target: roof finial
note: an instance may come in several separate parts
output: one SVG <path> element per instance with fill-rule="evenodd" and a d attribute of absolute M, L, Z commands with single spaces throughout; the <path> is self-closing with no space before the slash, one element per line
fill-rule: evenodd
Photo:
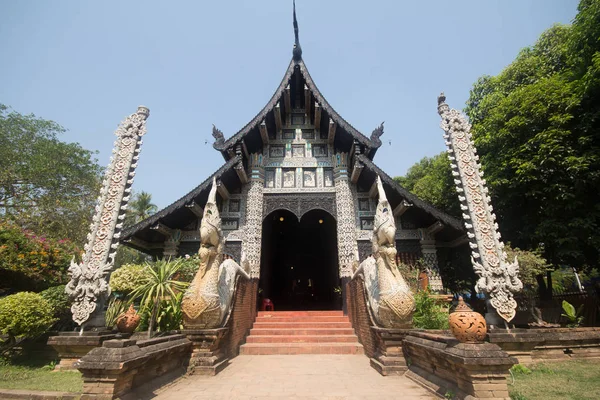
<path fill-rule="evenodd" d="M 295 0 L 293 2 L 293 22 L 295 38 L 295 42 L 293 50 L 293 60 L 298 61 L 302 59 L 302 50 L 299 42 L 298 25 L 296 16 L 295 1 Z"/>

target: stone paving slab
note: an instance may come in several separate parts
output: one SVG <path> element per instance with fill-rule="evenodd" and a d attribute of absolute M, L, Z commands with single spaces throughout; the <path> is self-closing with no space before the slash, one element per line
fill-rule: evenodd
<path fill-rule="evenodd" d="M 400 376 L 383 377 L 369 366 L 369 360 L 366 356 L 348 355 L 266 355 L 260 356 L 242 355 L 233 359 L 228 367 L 215 377 L 193 375 L 184 377 L 170 385 L 151 393 L 135 392 L 130 398 L 169 400 L 204 399 L 218 400 L 223 399 L 258 400 L 291 399 L 366 400 L 409 399 L 434 399 L 438 397 L 407 378 Z"/>

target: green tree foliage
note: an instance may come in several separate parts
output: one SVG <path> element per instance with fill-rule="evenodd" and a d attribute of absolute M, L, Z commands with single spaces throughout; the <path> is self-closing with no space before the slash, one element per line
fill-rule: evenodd
<path fill-rule="evenodd" d="M 152 203 L 151 194 L 143 191 L 138 194 L 136 193 L 132 194 L 132 199 L 129 203 L 124 223 L 125 228 L 130 227 L 154 214 L 157 210 L 157 206 Z M 146 261 L 148 261 L 148 256 L 141 252 L 126 246 L 122 245 L 118 248 L 115 260 L 115 265 L 117 269 L 124 265 L 129 264 L 142 264 Z"/>
<path fill-rule="evenodd" d="M 533 251 L 528 251 L 517 248 L 512 248 L 509 244 L 505 244 L 505 251 L 507 255 L 507 261 L 512 262 L 516 256 L 519 263 L 519 277 L 524 285 L 534 286 L 537 282 L 536 276 L 545 275 L 549 267 L 548 263 L 539 250 Z"/>
<path fill-rule="evenodd" d="M 600 244 L 600 134 L 600 0 L 582 0 L 572 26 L 557 25 L 544 32 L 534 46 L 522 50 L 514 61 L 496 77 L 484 76 L 475 83 L 465 110 L 470 119 L 473 135 L 491 193 L 501 231 L 506 239 L 520 248 L 533 249 L 543 246 L 543 255 L 554 265 L 590 266 L 598 263 Z"/>
<path fill-rule="evenodd" d="M 409 168 L 406 175 L 393 178 L 396 182 L 422 199 L 428 202 L 438 209 L 456 217 L 461 217 L 460 204 L 455 190 L 455 186 L 451 172 L 450 162 L 445 151 L 432 157 L 425 157 Z"/>
<path fill-rule="evenodd" d="M 52 329 L 55 330 L 65 330 L 74 326 L 72 319 L 72 314 L 70 308 L 72 303 L 71 300 L 65 291 L 65 285 L 57 285 L 49 288 L 39 293 L 50 305 L 53 310 L 53 317 L 57 319 Z"/>
<path fill-rule="evenodd" d="M 127 214 L 128 220 L 126 220 L 126 224 L 128 223 L 132 225 L 139 222 L 144 220 L 152 215 L 156 213 L 157 209 L 156 205 L 152 203 L 152 198 L 151 194 L 144 191 L 141 192 L 133 196 L 133 200 L 129 204 Z"/>
<path fill-rule="evenodd" d="M 45 236 L 57 239 L 69 238 L 77 244 L 83 246 L 100 184 L 101 169 L 93 157 L 93 153 L 83 148 L 78 143 L 64 143 L 57 138 L 65 129 L 53 121 L 46 120 L 30 115 L 22 115 L 0 104 L 0 218 L 15 221 L 18 225 Z"/>
<path fill-rule="evenodd" d="M 448 306 L 436 303 L 436 301 L 430 294 L 428 290 L 420 291 L 415 294 L 415 312 L 413 315 L 413 327 L 420 329 L 449 329 L 449 324 L 448 320 L 449 314 L 449 310 Z"/>
<path fill-rule="evenodd" d="M 38 236 L 32 232 L 21 228 L 12 222 L 0 220 L 0 287 L 22 290 L 42 290 L 51 286 L 68 282 L 67 271 L 72 256 L 81 254 L 79 248 L 68 240 L 58 240 Z"/>
<path fill-rule="evenodd" d="M 137 264 L 126 264 L 116 270 L 111 274 L 109 283 L 111 291 L 126 295 L 131 293 L 138 287 L 146 283 L 150 277 L 149 276 L 146 266 Z"/>
<path fill-rule="evenodd" d="M 30 292 L 21 292 L 0 299 L 0 334 L 8 336 L 6 340 L 0 344 L 1 353 L 17 344 L 19 340 L 26 338 L 32 338 L 41 334 L 51 326 L 56 320 L 53 316 L 53 311 L 52 307 L 41 295 Z"/>

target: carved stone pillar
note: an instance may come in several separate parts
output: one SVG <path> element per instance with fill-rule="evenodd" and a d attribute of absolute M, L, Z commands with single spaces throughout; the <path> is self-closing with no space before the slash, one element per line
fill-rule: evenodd
<path fill-rule="evenodd" d="M 181 236 L 181 230 L 175 228 L 171 233 L 166 239 L 164 243 L 163 256 L 166 259 L 170 258 L 174 258 L 178 256 L 178 252 Z"/>
<path fill-rule="evenodd" d="M 250 181 L 248 184 L 248 188 L 246 204 L 246 212 L 245 239 L 242 245 L 242 251 L 245 255 L 249 264 L 251 278 L 259 278 L 260 274 L 261 247 L 262 235 L 263 203 L 264 170 L 262 154 L 252 154 L 250 158 Z"/>
<path fill-rule="evenodd" d="M 421 237 L 420 243 L 421 247 L 422 258 L 426 268 L 427 268 L 427 272 L 430 290 L 436 292 L 443 291 L 444 289 L 443 283 L 439 271 L 439 267 L 437 255 L 437 251 L 434 236 L 430 234 L 424 229 L 418 229 Z"/>
<path fill-rule="evenodd" d="M 452 109 L 445 103 L 446 98 L 442 93 L 438 98 L 438 112 L 442 119 L 441 128 L 443 129 L 457 192 L 463 214 L 463 219 L 472 252 L 471 257 L 474 270 L 479 277 L 476 286 L 476 290 L 485 292 L 489 295 L 492 306 L 502 318 L 508 321 L 513 320 L 518 306 L 513 294 L 522 290 L 523 285 L 518 276 L 519 268 L 517 257 L 512 262 L 508 261 L 498 230 L 498 226 L 486 185 L 474 144 L 471 139 L 470 126 L 466 119 L 458 110 Z"/>
<path fill-rule="evenodd" d="M 345 315 L 347 312 L 347 286 L 352 276 L 354 270 L 354 266 L 358 261 L 358 250 L 356 234 L 356 221 L 355 208 L 349 180 L 347 162 L 348 158 L 347 153 L 338 153 L 333 156 L 335 191 L 336 191 L 336 208 L 337 230 L 339 273 L 341 279 L 342 293 L 342 307 Z"/>
<path fill-rule="evenodd" d="M 339 269 L 341 278 L 348 278 L 352 276 L 353 272 L 353 267 L 357 260 L 358 249 L 356 239 L 355 208 L 349 181 L 347 165 L 347 153 L 339 153 L 334 155 L 334 178 L 336 194 L 337 230 Z"/>
<path fill-rule="evenodd" d="M 104 315 L 101 309 L 109 294 L 108 277 L 113 267 L 122 227 L 141 148 L 143 136 L 146 132 L 146 120 L 149 115 L 149 108 L 140 106 L 136 112 L 125 119 L 115 132 L 117 139 L 114 146 L 111 161 L 106 171 L 85 247 L 82 262 L 78 264 L 72 261 L 69 268 L 70 280 L 64 291 L 74 300 L 71 307 L 74 322 L 81 326 L 85 323 L 89 326 L 104 327 Z"/>

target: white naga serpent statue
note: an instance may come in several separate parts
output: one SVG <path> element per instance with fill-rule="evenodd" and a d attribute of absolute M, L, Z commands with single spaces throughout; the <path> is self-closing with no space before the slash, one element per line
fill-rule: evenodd
<path fill-rule="evenodd" d="M 415 300 L 405 280 L 397 267 L 395 242 L 396 224 L 390 205 L 386 197 L 381 180 L 377 176 L 377 185 L 379 197 L 375 218 L 372 242 L 373 248 L 373 254 L 363 261 L 355 272 L 353 277 L 363 275 L 370 309 L 376 324 L 385 328 L 406 328 L 410 326 L 415 306 Z"/>
<path fill-rule="evenodd" d="M 250 280 L 250 275 L 232 259 L 226 259 L 221 263 L 224 242 L 221 227 L 221 220 L 216 201 L 216 183 L 214 177 L 212 187 L 205 208 L 200 228 L 200 248 L 198 253 L 200 260 L 199 268 L 190 286 L 184 295 L 182 302 L 182 310 L 185 329 L 204 329 L 217 328 L 222 326 L 232 304 L 237 273 Z M 242 254 L 242 264 L 246 264 L 244 254 Z"/>

